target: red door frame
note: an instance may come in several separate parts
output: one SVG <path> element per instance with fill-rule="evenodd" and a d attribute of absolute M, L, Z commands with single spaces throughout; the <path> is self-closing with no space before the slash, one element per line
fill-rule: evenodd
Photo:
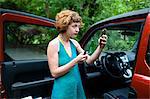
<path fill-rule="evenodd" d="M 147 49 L 149 37 L 150 37 L 150 15 L 149 13 L 146 19 L 145 25 L 143 29 L 142 36 L 141 34 L 141 39 L 139 45 L 137 56 L 136 64 L 133 78 L 132 79 L 131 87 L 132 85 L 133 89 L 134 87 L 137 93 L 137 96 L 139 99 L 144 98 L 148 98 L 150 99 L 150 88 L 149 90 L 150 86 L 150 66 L 148 66 L 147 62 L 146 64 L 146 60 L 145 58 L 147 57 L 145 57 Z"/>

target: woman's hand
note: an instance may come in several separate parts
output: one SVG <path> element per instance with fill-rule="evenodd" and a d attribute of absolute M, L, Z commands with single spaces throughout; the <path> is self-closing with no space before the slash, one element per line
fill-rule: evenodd
<path fill-rule="evenodd" d="M 78 63 L 81 62 L 85 61 L 87 59 L 88 55 L 86 54 L 84 54 L 84 52 L 80 53 L 76 58 L 76 59 Z"/>
<path fill-rule="evenodd" d="M 101 48 L 103 49 L 105 46 L 107 42 L 107 37 L 108 39 L 107 35 L 102 35 L 98 40 L 100 47 Z"/>

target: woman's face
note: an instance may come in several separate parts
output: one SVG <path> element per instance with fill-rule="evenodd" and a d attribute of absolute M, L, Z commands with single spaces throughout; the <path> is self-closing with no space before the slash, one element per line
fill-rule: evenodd
<path fill-rule="evenodd" d="M 80 29 L 80 25 L 82 25 L 78 22 L 75 22 L 71 23 L 68 27 L 66 31 L 67 35 L 71 38 L 75 38 L 77 35 Z"/>

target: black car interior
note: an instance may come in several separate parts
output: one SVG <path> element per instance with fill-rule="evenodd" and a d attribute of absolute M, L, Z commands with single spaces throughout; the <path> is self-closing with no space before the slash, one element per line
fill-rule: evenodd
<path fill-rule="evenodd" d="M 28 96 L 39 97 L 46 97 L 50 96 L 51 91 L 54 78 L 51 77 L 50 74 L 48 67 L 47 61 L 39 60 L 35 60 L 31 61 L 19 61 L 5 62 L 3 65 L 4 68 L 2 68 L 2 76 L 4 87 L 5 87 L 9 98 L 19 98 Z"/>
<path fill-rule="evenodd" d="M 123 52 L 119 52 L 121 53 L 115 52 L 117 53 L 105 53 L 107 54 L 103 56 L 102 55 L 101 60 L 97 60 L 94 64 L 90 64 L 90 65 L 86 63 L 83 63 L 80 67 L 82 72 L 81 73 L 83 80 L 83 85 L 84 85 L 87 96 L 91 98 L 93 97 L 97 98 L 101 97 L 102 98 L 106 98 L 110 93 L 114 94 L 114 98 L 115 98 L 119 97 L 117 95 L 118 91 L 120 94 L 119 94 L 120 96 L 125 98 L 126 99 L 128 95 L 130 87 L 129 87 L 131 80 L 131 78 L 133 74 L 132 69 L 130 66 L 130 64 L 126 54 Z M 83 64 L 86 66 L 83 69 Z M 122 90 L 123 92 L 124 93 L 120 93 Z M 83 70 L 84 70 L 84 73 L 86 74 L 83 74 Z M 116 96 L 115 94 L 116 92 Z"/>

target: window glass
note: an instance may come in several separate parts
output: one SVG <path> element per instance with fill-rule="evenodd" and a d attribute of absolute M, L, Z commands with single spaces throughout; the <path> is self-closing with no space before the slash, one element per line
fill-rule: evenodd
<path fill-rule="evenodd" d="M 136 41 L 138 37 L 138 34 L 140 33 L 134 32 L 134 35 L 131 36 L 123 35 L 120 33 L 123 31 L 119 30 L 107 30 L 108 34 L 107 33 L 108 39 L 108 40 L 106 45 L 104 49 L 104 51 L 127 51 L 131 50 Z M 99 32 L 98 30 L 88 43 L 85 48 L 89 53 L 93 53 L 96 48 L 98 45 L 98 40 L 100 36 L 101 33 L 101 29 Z"/>
<path fill-rule="evenodd" d="M 54 38 L 57 34 L 57 32 L 55 28 L 49 27 L 40 26 L 31 24 L 18 23 L 12 22 L 6 22 L 5 25 L 5 59 L 6 61 L 13 60 L 21 60 L 38 59 L 46 59 L 46 49 L 49 41 Z"/>
<path fill-rule="evenodd" d="M 103 51 L 128 51 L 132 50 L 135 51 L 137 46 L 138 45 L 134 46 L 138 40 L 139 35 L 141 30 L 140 31 L 142 24 L 140 23 L 135 23 L 133 24 L 128 25 L 126 24 L 121 25 L 123 24 L 121 24 L 113 26 L 105 27 L 107 28 L 107 32 L 108 40 L 106 45 Z M 100 29 L 98 30 L 97 30 L 88 42 L 85 47 L 85 50 L 88 51 L 89 54 L 92 54 L 94 52 L 98 45 L 98 40 L 102 32 L 102 30 Z M 131 27 L 129 28 L 125 26 L 129 26 Z M 131 26 L 134 26 L 133 29 Z"/>

